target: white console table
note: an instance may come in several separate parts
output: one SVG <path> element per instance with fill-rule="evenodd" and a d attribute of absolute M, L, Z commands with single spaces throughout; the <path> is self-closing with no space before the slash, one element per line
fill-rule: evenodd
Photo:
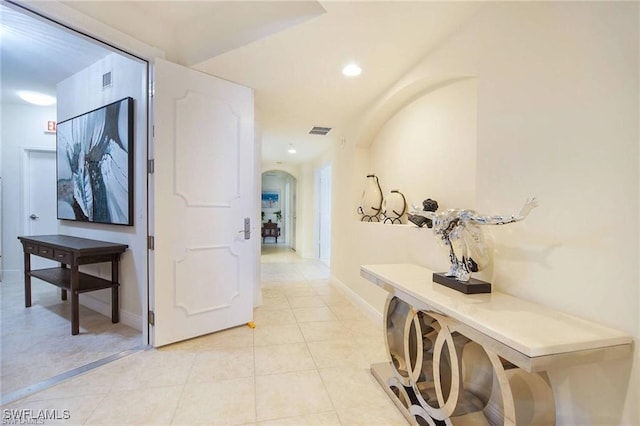
<path fill-rule="evenodd" d="M 372 365 L 373 374 L 410 422 L 417 425 L 465 424 L 476 425 L 555 424 L 555 406 L 553 394 L 546 371 L 553 368 L 627 357 L 632 353 L 632 338 L 625 333 L 499 292 L 467 295 L 432 282 L 432 271 L 413 264 L 362 265 L 361 276 L 389 292 L 384 313 L 385 338 L 391 362 Z"/>

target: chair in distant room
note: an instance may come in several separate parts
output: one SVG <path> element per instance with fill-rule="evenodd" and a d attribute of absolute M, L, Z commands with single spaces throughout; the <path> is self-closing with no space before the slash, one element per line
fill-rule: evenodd
<path fill-rule="evenodd" d="M 275 242 L 277 245 L 278 238 L 280 235 L 280 229 L 277 225 L 277 223 L 273 223 L 270 219 L 267 223 L 263 224 L 262 228 L 262 232 L 263 244 L 265 243 L 266 238 L 271 237 L 275 238 Z"/>

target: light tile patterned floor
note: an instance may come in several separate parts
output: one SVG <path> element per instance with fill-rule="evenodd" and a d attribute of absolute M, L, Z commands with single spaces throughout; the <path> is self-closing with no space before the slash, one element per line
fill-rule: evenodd
<path fill-rule="evenodd" d="M 122 323 L 113 324 L 110 319 L 80 304 L 80 334 L 72 337 L 70 323 L 70 300 L 62 301 L 57 287 L 36 279 L 32 279 L 32 306 L 27 309 L 24 305 L 24 281 L 22 277 L 2 281 L 0 286 L 1 306 L 0 322 L 1 394 L 6 395 L 55 376 L 143 344 L 142 333 Z"/>
<path fill-rule="evenodd" d="M 255 329 L 243 326 L 168 346 L 158 350 L 150 349 L 131 355 L 3 408 L 26 409 L 69 410 L 70 420 L 49 421 L 47 424 L 80 424 L 269 425 L 407 425 L 405 420 L 369 372 L 370 364 L 387 359 L 380 326 L 366 316 L 330 283 L 327 268 L 319 262 L 302 260 L 288 249 L 271 244 L 263 247 L 262 283 L 264 305 L 255 310 Z"/>

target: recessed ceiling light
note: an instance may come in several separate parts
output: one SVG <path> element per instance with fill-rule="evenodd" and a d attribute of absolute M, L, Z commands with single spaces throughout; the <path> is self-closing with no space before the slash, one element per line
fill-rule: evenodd
<path fill-rule="evenodd" d="M 295 148 L 292 147 L 294 146 L 290 146 L 289 150 L 288 148 L 288 153 L 291 154 L 295 154 L 297 152 Z"/>
<path fill-rule="evenodd" d="M 361 67 L 355 63 L 351 63 L 344 67 L 342 71 L 343 75 L 350 77 L 354 77 L 360 75 L 362 71 Z"/>
<path fill-rule="evenodd" d="M 54 97 L 37 92 L 29 91 L 18 91 L 17 93 L 19 97 L 25 101 L 34 105 L 43 106 L 48 106 L 52 105 L 56 103 L 56 98 Z"/>

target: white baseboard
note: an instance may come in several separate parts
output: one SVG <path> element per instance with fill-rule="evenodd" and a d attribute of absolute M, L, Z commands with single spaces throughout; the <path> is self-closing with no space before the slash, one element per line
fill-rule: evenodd
<path fill-rule="evenodd" d="M 380 325 L 382 325 L 383 319 L 382 313 L 377 310 L 349 287 L 333 275 L 331 275 L 331 283 L 343 293 L 347 297 L 355 304 L 360 307 L 367 316 L 375 322 Z"/>
<path fill-rule="evenodd" d="M 80 294 L 79 301 L 80 304 L 105 316 L 111 318 L 111 303 L 106 303 L 91 296 L 86 294 Z M 120 322 L 139 331 L 142 331 L 142 316 L 128 312 L 121 309 L 119 314 L 120 318 Z"/>

